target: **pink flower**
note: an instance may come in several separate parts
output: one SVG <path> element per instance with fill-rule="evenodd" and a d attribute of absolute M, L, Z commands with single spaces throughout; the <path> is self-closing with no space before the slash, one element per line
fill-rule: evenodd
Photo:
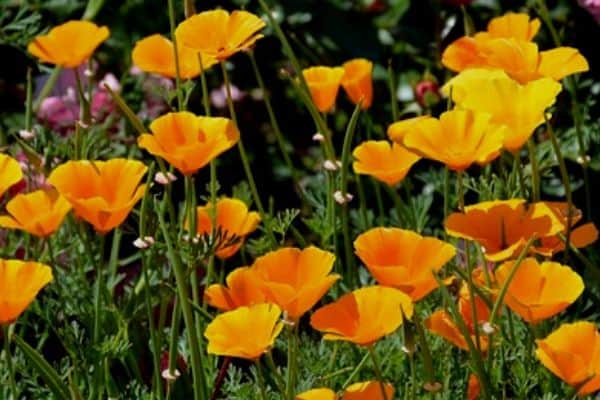
<path fill-rule="evenodd" d="M 210 99 L 213 106 L 220 109 L 224 109 L 227 105 L 227 90 L 225 85 L 221 85 L 218 89 L 213 89 L 210 93 Z M 230 86 L 232 100 L 235 102 L 242 100 L 247 94 L 234 85 Z"/>
<path fill-rule="evenodd" d="M 600 0 L 578 0 L 579 4 L 584 8 L 596 19 L 597 23 L 599 23 L 600 25 Z"/>

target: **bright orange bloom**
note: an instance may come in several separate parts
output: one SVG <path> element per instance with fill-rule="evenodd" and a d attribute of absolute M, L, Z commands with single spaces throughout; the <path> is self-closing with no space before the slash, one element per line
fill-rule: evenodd
<path fill-rule="evenodd" d="M 403 147 L 395 143 L 391 144 L 384 140 L 378 141 L 369 140 L 362 143 L 354 149 L 353 155 L 356 160 L 353 164 L 354 173 L 369 175 L 391 186 L 395 185 L 404 179 L 410 169 L 421 157 L 407 150 Z"/>
<path fill-rule="evenodd" d="M 23 179 L 23 174 L 22 170 L 18 161 L 11 157 L 5 154 L 0 153 L 0 197 L 4 195 L 4 194 L 10 187 L 19 182 Z"/>
<path fill-rule="evenodd" d="M 17 229 L 25 231 L 35 236 L 44 237 L 48 236 L 55 232 L 60 226 L 64 218 L 71 208 L 71 206 L 68 201 L 54 190 L 39 190 L 25 194 L 19 194 L 10 200 L 6 206 L 7 211 L 11 215 L 4 215 L 0 216 L 0 227 L 12 229 Z"/>
<path fill-rule="evenodd" d="M 536 340 L 537 346 L 536 355 L 540 362 L 554 374 L 571 386 L 579 387 L 578 394 L 582 396 L 593 393 L 600 390 L 600 336 L 594 323 L 582 321 L 562 325 L 543 340 Z"/>
<path fill-rule="evenodd" d="M 474 163 L 485 165 L 499 156 L 504 138 L 504 128 L 495 126 L 491 123 L 489 114 L 464 110 L 454 110 L 442 113 L 439 120 L 434 118 L 426 118 L 415 123 L 403 138 L 403 144 L 409 149 L 427 158 L 442 162 L 450 169 L 457 171 L 463 171 Z"/>
<path fill-rule="evenodd" d="M 340 297 L 337 301 L 319 308 L 311 317 L 311 326 L 315 329 L 324 333 L 323 339 L 347 341 L 364 346 L 369 346 L 385 336 L 395 331 L 403 322 L 404 318 L 411 318 L 413 313 L 413 304 L 409 296 L 394 288 L 379 286 L 372 286 L 357 289 Z"/>
<path fill-rule="evenodd" d="M 229 273 L 226 279 L 227 286 L 219 284 L 214 284 L 205 289 L 204 294 L 205 301 L 212 306 L 223 311 L 229 311 L 244 306 L 269 302 L 265 293 L 265 286 L 254 270 L 248 267 L 240 267 Z"/>
<path fill-rule="evenodd" d="M 347 95 L 354 104 L 358 104 L 362 99 L 361 107 L 363 110 L 367 109 L 371 106 L 373 98 L 373 88 L 372 75 L 373 63 L 366 59 L 361 58 L 357 59 L 354 59 L 343 64 L 344 74 L 341 83 Z"/>
<path fill-rule="evenodd" d="M 228 356 L 253 360 L 257 359 L 274 345 L 275 339 L 283 328 L 283 324 L 280 320 L 281 310 L 276 304 L 257 304 L 250 306 L 244 306 L 217 316 L 207 327 L 204 335 L 208 341 L 207 350 L 208 354 Z"/>
<path fill-rule="evenodd" d="M 166 77 L 175 78 L 177 75 L 173 43 L 165 37 L 159 34 L 155 34 L 137 41 L 132 52 L 132 58 L 133 62 L 137 67 L 146 72 L 159 74 Z M 184 46 L 178 45 L 179 71 L 180 78 L 185 79 L 192 79 L 198 76 L 201 71 L 198 55 L 196 51 Z M 218 62 L 214 57 L 202 53 L 202 69 L 206 70 Z"/>
<path fill-rule="evenodd" d="M 344 68 L 340 67 L 334 67 L 316 66 L 302 70 L 304 78 L 309 88 L 312 99 L 317 109 L 321 112 L 329 112 L 335 105 L 336 99 L 340 85 L 345 73 Z"/>
<path fill-rule="evenodd" d="M 336 400 L 337 398 L 336 394 L 333 390 L 326 388 L 318 388 L 316 389 L 312 389 L 296 395 L 295 400 Z"/>
<path fill-rule="evenodd" d="M 53 280 L 52 270 L 49 266 L 35 262 L 26 262 L 19 260 L 8 260 L 0 259 L 0 325 L 12 324 L 32 302 L 43 287 Z"/>
<path fill-rule="evenodd" d="M 249 48 L 264 35 L 256 33 L 265 26 L 265 22 L 257 16 L 249 12 L 236 10 L 229 14 L 226 10 L 217 9 L 199 13 L 180 23 L 176 29 L 176 39 L 183 45 L 221 61 L 226 59 L 238 52 Z"/>
<path fill-rule="evenodd" d="M 512 38 L 524 41 L 531 41 L 539 30 L 541 24 L 539 20 L 536 18 L 530 20 L 529 15 L 524 13 L 515 13 L 509 12 L 502 16 L 493 18 L 488 24 L 486 32 L 481 32 L 476 35 L 491 38 Z"/>
<path fill-rule="evenodd" d="M 416 126 L 419 122 L 429 119 L 434 119 L 430 116 L 419 116 L 415 117 L 406 119 L 395 122 L 388 127 L 387 134 L 390 140 L 402 145 L 404 138 L 408 132 Z"/>
<path fill-rule="evenodd" d="M 451 214 L 445 222 L 445 228 L 447 233 L 452 236 L 477 241 L 484 249 L 486 259 L 496 262 L 516 257 L 522 250 L 527 241 L 532 237 L 541 238 L 555 235 L 565 228 L 548 206 L 541 202 L 527 205 L 523 199 L 512 199 L 503 201 L 488 201 L 465 207 L 465 213 L 458 212 Z"/>
<path fill-rule="evenodd" d="M 580 296 L 584 289 L 584 285 L 580 276 L 570 268 L 555 262 L 543 262 L 539 264 L 535 258 L 528 258 L 523 260 L 517 269 L 508 287 L 504 301 L 508 307 L 529 323 L 535 324 L 559 313 L 564 310 Z M 514 266 L 514 261 L 509 261 L 504 263 L 494 272 L 499 285 L 503 285 Z"/>
<path fill-rule="evenodd" d="M 355 240 L 354 247 L 357 255 L 367 267 L 369 271 L 381 285 L 394 287 L 406 293 L 415 302 L 425 297 L 438 286 L 433 274 L 441 269 L 455 254 L 455 249 L 452 245 L 432 237 L 424 237 L 414 232 L 397 228 L 373 228 L 362 234 Z"/>
<path fill-rule="evenodd" d="M 46 35 L 38 36 L 28 45 L 28 51 L 42 62 L 54 64 L 62 67 L 71 68 L 77 67 L 90 58 L 97 47 L 109 37 L 110 31 L 106 26 L 100 27 L 89 21 L 70 21 L 53 28 Z"/>
<path fill-rule="evenodd" d="M 383 386 L 386 394 L 386 397 L 384 397 L 381 389 L 382 385 L 379 381 L 366 381 L 352 384 L 346 388 L 340 400 L 382 400 L 386 398 L 389 400 L 393 399 L 394 393 L 394 389 L 392 385 L 385 382 Z"/>
<path fill-rule="evenodd" d="M 238 199 L 232 198 L 222 198 L 217 201 L 216 208 L 216 224 L 224 236 L 224 244 L 216 251 L 216 255 L 220 258 L 224 259 L 233 256 L 242 246 L 244 237 L 253 232 L 257 227 L 260 222 L 260 215 L 256 212 L 250 212 L 244 202 Z M 211 212 L 212 206 L 210 202 L 205 205 L 197 208 L 197 235 L 210 234 L 213 229 Z M 238 240 L 233 244 L 226 243 L 230 240 L 233 241 L 237 238 Z"/>
<path fill-rule="evenodd" d="M 133 207 L 144 196 L 146 185 L 139 183 L 147 170 L 146 166 L 138 161 L 118 158 L 105 161 L 90 161 L 86 160 L 70 161 L 57 167 L 53 170 L 48 179 L 48 183 L 52 184 L 58 191 L 72 206 L 77 215 L 94 226 L 97 231 L 104 234 L 118 226 L 125 220 Z"/>
<path fill-rule="evenodd" d="M 475 374 L 470 374 L 469 376 L 467 390 L 467 400 L 475 400 L 479 397 L 481 390 L 480 384 L 479 380 Z"/>
<path fill-rule="evenodd" d="M 286 318 L 296 320 L 317 303 L 327 292 L 334 283 L 341 277 L 337 274 L 330 274 L 336 257 L 331 253 L 312 246 L 302 249 L 288 247 L 272 251 L 256 259 L 251 268 L 255 271 L 264 284 L 269 301 L 279 305 L 286 313 Z"/>
<path fill-rule="evenodd" d="M 197 116 L 189 112 L 178 112 L 168 113 L 154 120 L 150 125 L 151 134 L 142 134 L 138 139 L 138 145 L 154 155 L 163 158 L 185 175 L 192 175 L 222 153 L 236 144 L 239 139 L 239 132 L 232 121 L 226 118 Z"/>

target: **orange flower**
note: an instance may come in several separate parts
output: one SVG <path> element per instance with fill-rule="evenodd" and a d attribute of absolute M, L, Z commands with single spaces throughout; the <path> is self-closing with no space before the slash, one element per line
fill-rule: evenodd
<path fill-rule="evenodd" d="M 159 74 L 174 79 L 177 75 L 173 43 L 170 40 L 159 34 L 154 34 L 140 40 L 136 43 L 132 53 L 132 58 L 133 62 L 137 67 L 146 72 Z M 178 44 L 179 72 L 181 79 L 192 79 L 200 74 L 201 70 L 197 52 L 187 47 Z M 202 54 L 202 69 L 206 70 L 218 62 L 216 59 L 205 54 Z"/>
<path fill-rule="evenodd" d="M 457 171 L 463 171 L 474 163 L 485 165 L 499 156 L 504 136 L 504 128 L 495 126 L 490 123 L 490 114 L 475 112 L 468 110 L 453 110 L 441 114 L 440 120 L 433 118 L 426 118 L 415 123 L 408 131 L 403 139 L 404 146 L 422 156 L 428 158 L 442 162 L 450 169 Z"/>
<path fill-rule="evenodd" d="M 414 232 L 397 228 L 373 228 L 362 234 L 355 240 L 354 247 L 357 255 L 375 278 L 379 284 L 394 287 L 409 295 L 415 302 L 425 297 L 438 286 L 433 274 L 441 269 L 455 254 L 455 248 L 451 245 L 432 237 L 424 237 Z"/>
<path fill-rule="evenodd" d="M 26 262 L 19 260 L 8 260 L 0 259 L 0 325 L 5 325 L 13 323 L 30 304 L 35 298 L 41 289 L 53 280 L 52 270 L 49 266 L 35 262 Z"/>
<path fill-rule="evenodd" d="M 255 271 L 263 283 L 270 302 L 277 304 L 287 313 L 286 318 L 296 320 L 312 307 L 325 295 L 330 288 L 341 276 L 334 274 L 330 274 L 336 257 L 331 253 L 311 246 L 302 250 L 295 248 L 282 248 L 268 253 L 256 259 L 251 268 Z"/>
<path fill-rule="evenodd" d="M 54 190 L 40 190 L 25 194 L 19 194 L 9 201 L 6 207 L 9 214 L 0 216 L 0 227 L 12 229 L 19 229 L 36 236 L 43 237 L 49 236 L 59 228 L 64 218 L 71 208 L 71 206 L 68 201 Z"/>
<path fill-rule="evenodd" d="M 379 141 L 374 141 L 370 140 L 362 143 L 354 149 L 353 155 L 356 160 L 353 164 L 354 173 L 369 175 L 391 186 L 395 185 L 404 179 L 410 169 L 421 157 L 407 150 L 403 147 L 395 143 L 391 144 L 385 140 Z"/>
<path fill-rule="evenodd" d="M 50 29 L 48 34 L 36 37 L 28 46 L 28 51 L 42 62 L 45 62 L 68 68 L 72 68 L 77 67 L 90 58 L 97 47 L 109 37 L 110 31 L 106 26 L 100 27 L 89 21 L 70 21 Z"/>
<path fill-rule="evenodd" d="M 296 395 L 295 400 L 336 400 L 337 398 L 336 394 L 333 390 L 326 388 L 318 388 L 316 389 L 312 389 Z"/>
<path fill-rule="evenodd" d="M 347 95 L 354 104 L 358 104 L 362 100 L 361 107 L 363 110 L 367 109 L 371 106 L 373 97 L 373 88 L 372 75 L 373 63 L 366 59 L 361 58 L 357 59 L 354 59 L 343 64 L 344 74 L 341 83 Z"/>
<path fill-rule="evenodd" d="M 142 134 L 138 139 L 138 145 L 154 155 L 163 158 L 185 175 L 191 175 L 206 165 L 213 159 L 236 144 L 239 139 L 239 132 L 231 120 L 226 118 L 197 116 L 189 112 L 184 111 L 166 114 L 154 120 L 149 127 L 153 134 Z"/>
<path fill-rule="evenodd" d="M 600 387 L 600 336 L 594 323 L 583 321 L 567 324 L 563 324 L 543 340 L 536 340 L 537 345 L 536 356 L 545 367 L 569 385 L 579 388 L 578 395 L 583 396 L 598 391 Z"/>
<path fill-rule="evenodd" d="M 127 217 L 134 205 L 144 196 L 145 186 L 139 184 L 148 167 L 139 161 L 116 158 L 106 161 L 90 161 L 86 160 L 70 161 L 57 167 L 50 175 L 48 180 L 72 206 L 78 216 L 94 226 L 97 231 L 104 234 L 121 224 Z"/>
<path fill-rule="evenodd" d="M 342 340 L 365 346 L 370 346 L 378 340 L 396 330 L 403 322 L 404 317 L 411 318 L 413 313 L 413 305 L 411 299 L 404 293 L 394 288 L 379 286 L 372 286 L 357 289 L 344 295 L 336 301 L 317 310 L 311 317 L 311 326 L 315 329 L 324 333 L 323 340 Z"/>
<path fill-rule="evenodd" d="M 180 23 L 176 29 L 176 35 L 178 42 L 199 52 L 221 61 L 226 59 L 238 52 L 249 48 L 264 35 L 256 33 L 265 26 L 265 22 L 254 14 L 244 11 L 235 10 L 230 15 L 226 10 L 217 9 L 197 14 Z"/>
<path fill-rule="evenodd" d="M 541 238 L 555 235 L 565 228 L 551 210 L 543 203 L 535 203 L 527 206 L 524 199 L 513 199 L 503 201 L 488 201 L 465 207 L 465 213 L 454 213 L 449 216 L 445 223 L 446 232 L 452 236 L 477 241 L 483 247 L 486 259 L 496 262 L 516 257 L 522 250 L 527 241 L 532 237 Z"/>
<path fill-rule="evenodd" d="M 282 313 L 278 306 L 271 304 L 257 304 L 250 306 L 244 306 L 217 316 L 207 327 L 204 335 L 208 341 L 207 350 L 208 354 L 227 356 L 255 360 L 272 347 L 284 324 L 279 319 Z"/>
<path fill-rule="evenodd" d="M 10 187 L 19 182 L 23 179 L 23 173 L 18 161 L 9 156 L 5 154 L 0 153 L 0 197 L 4 195 L 4 194 Z"/>
<path fill-rule="evenodd" d="M 488 31 L 479 33 L 475 36 L 487 38 L 512 38 L 524 41 L 531 41 L 540 29 L 540 21 L 536 18 L 530 20 L 529 15 L 524 13 L 514 13 L 510 12 L 504 15 L 494 18 L 488 23 L 487 30 Z"/>
<path fill-rule="evenodd" d="M 339 87 L 345 73 L 344 68 L 340 67 L 334 67 L 316 66 L 302 70 L 304 78 L 309 88 L 312 99 L 317 109 L 321 112 L 328 112 L 334 107 Z"/>
<path fill-rule="evenodd" d="M 479 397 L 481 389 L 479 380 L 475 374 L 470 374 L 469 376 L 467 388 L 467 400 L 475 400 Z"/>
<path fill-rule="evenodd" d="M 394 393 L 394 387 L 388 383 L 383 384 L 386 395 L 386 397 L 383 396 L 381 383 L 378 381 L 369 381 L 363 382 L 355 383 L 347 387 L 342 395 L 341 400 L 383 400 L 385 397 L 389 400 L 393 399 Z"/>
<path fill-rule="evenodd" d="M 434 119 L 430 116 L 419 116 L 398 121 L 392 124 L 388 127 L 387 134 L 390 140 L 402 145 L 404 138 L 408 132 L 416 126 L 419 122 L 429 119 Z"/>
<path fill-rule="evenodd" d="M 539 265 L 535 258 L 528 258 L 523 260 L 517 269 L 508 287 L 504 301 L 508 307 L 529 323 L 535 324 L 553 316 L 564 310 L 580 296 L 585 286 L 580 276 L 569 267 L 553 262 L 544 262 Z M 509 261 L 502 264 L 495 272 L 496 278 L 500 287 L 504 284 L 514 265 L 514 261 Z"/>
<path fill-rule="evenodd" d="M 224 259 L 233 256 L 240 248 L 243 243 L 244 237 L 253 232 L 257 227 L 260 222 L 260 215 L 256 212 L 250 212 L 244 202 L 238 199 L 232 198 L 222 198 L 217 201 L 216 208 L 216 223 L 217 227 L 224 235 L 224 246 L 217 249 L 216 254 L 218 257 Z M 201 235 L 213 232 L 211 211 L 212 205 L 209 201 L 205 206 L 201 206 L 197 208 L 197 234 Z M 238 241 L 227 246 L 229 240 L 234 240 L 238 237 Z"/>
<path fill-rule="evenodd" d="M 229 311 L 244 306 L 269 302 L 267 299 L 263 283 L 254 270 L 248 267 L 240 267 L 229 273 L 226 279 L 227 286 L 219 284 L 214 284 L 210 286 L 205 290 L 204 295 L 205 301 L 212 306 L 220 310 Z"/>

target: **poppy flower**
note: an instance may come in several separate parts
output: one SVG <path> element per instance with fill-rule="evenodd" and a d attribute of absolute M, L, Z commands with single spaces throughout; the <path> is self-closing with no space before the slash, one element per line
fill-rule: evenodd
<path fill-rule="evenodd" d="M 370 140 L 364 142 L 355 148 L 352 154 L 356 161 L 353 164 L 354 173 L 368 175 L 391 186 L 395 185 L 404 179 L 410 169 L 421 157 L 407 150 L 403 147 L 395 143 L 391 144 L 385 140 L 379 141 L 374 141 Z"/>
<path fill-rule="evenodd" d="M 336 99 L 340 85 L 345 74 L 344 68 L 340 67 L 315 66 L 303 70 L 302 72 L 307 84 L 313 101 L 317 109 L 321 112 L 329 112 L 335 105 Z"/>
<path fill-rule="evenodd" d="M 419 116 L 406 119 L 395 122 L 390 125 L 387 130 L 387 134 L 390 140 L 401 145 L 403 144 L 403 140 L 407 133 L 419 123 L 422 121 L 434 118 L 428 115 L 426 116 Z"/>
<path fill-rule="evenodd" d="M 286 318 L 296 320 L 312 307 L 323 297 L 334 283 L 341 277 L 337 274 L 330 274 L 336 257 L 331 253 L 312 246 L 302 249 L 288 247 L 272 251 L 256 259 L 251 267 L 263 282 L 268 299 L 273 303 L 278 304 L 286 314 Z"/>
<path fill-rule="evenodd" d="M 547 108 L 553 104 L 561 90 L 561 85 L 553 80 L 548 78 L 539 79 L 522 85 L 512 79 L 502 71 L 498 70 L 473 69 L 462 72 L 447 83 L 442 90 L 447 95 L 452 94 L 452 100 L 458 107 L 491 114 L 491 121 L 494 125 L 506 127 L 503 147 L 514 153 L 521 149 L 540 124 L 544 123 L 544 116 Z"/>
<path fill-rule="evenodd" d="M 371 106 L 373 98 L 373 86 L 372 77 L 373 63 L 366 59 L 360 58 L 358 59 L 354 59 L 343 64 L 344 74 L 341 83 L 347 95 L 354 104 L 357 104 L 362 101 L 361 106 L 364 111 Z"/>
<path fill-rule="evenodd" d="M 7 203 L 6 208 L 10 215 L 4 215 L 0 216 L 0 227 L 11 229 L 17 229 L 25 231 L 33 235 L 41 237 L 47 237 L 56 231 L 60 226 L 66 215 L 70 210 L 71 206 L 67 200 L 53 189 L 47 190 L 39 190 L 25 194 L 18 194 Z"/>
<path fill-rule="evenodd" d="M 99 27 L 93 23 L 88 21 L 69 21 L 51 29 L 46 35 L 37 36 L 28 46 L 28 52 L 37 57 L 40 61 L 56 65 L 67 68 L 73 68 L 77 67 L 90 58 L 97 47 L 109 37 L 110 33 L 109 29 L 105 26 Z"/>
<path fill-rule="evenodd" d="M 357 289 L 350 293 L 345 294 L 333 303 L 321 307 L 312 314 L 310 322 L 313 328 L 324 333 L 323 340 L 337 340 L 346 341 L 365 346 L 369 346 L 385 336 L 395 331 L 403 322 L 404 318 L 411 318 L 413 313 L 413 304 L 409 296 L 394 288 L 379 286 L 371 286 Z"/>
<path fill-rule="evenodd" d="M 467 110 L 453 110 L 441 114 L 440 119 L 432 118 L 427 118 L 419 121 L 410 128 L 404 137 L 402 142 L 404 146 L 422 156 L 434 160 L 444 163 L 449 169 L 456 171 L 463 171 L 474 163 L 485 165 L 499 156 L 505 134 L 504 127 L 494 126 L 491 122 L 489 114 Z"/>
<path fill-rule="evenodd" d="M 185 175 L 192 175 L 222 153 L 236 144 L 239 139 L 239 132 L 231 120 L 226 118 L 197 116 L 188 111 L 168 113 L 154 120 L 150 125 L 151 134 L 142 134 L 138 139 L 138 145 L 152 154 L 164 159 Z"/>
<path fill-rule="evenodd" d="M 359 236 L 354 243 L 355 252 L 380 285 L 395 287 L 410 296 L 415 302 L 425 297 L 438 286 L 433 274 L 441 269 L 455 254 L 454 246 L 432 237 L 424 237 L 414 232 L 397 228 L 380 228 L 372 228 Z"/>
<path fill-rule="evenodd" d="M 295 400 L 336 400 L 337 398 L 336 394 L 333 390 L 326 388 L 318 388 L 316 389 L 312 389 L 296 395 Z"/>
<path fill-rule="evenodd" d="M 20 165 L 18 161 L 11 157 L 5 154 L 0 153 L 0 197 L 12 186 L 20 182 L 23 178 L 23 172 Z"/>
<path fill-rule="evenodd" d="M 451 214 L 445 222 L 445 228 L 447 233 L 452 236 L 476 241 L 483 247 L 485 259 L 495 262 L 517 257 L 527 242 L 532 237 L 541 238 L 555 235 L 565 228 L 548 206 L 540 202 L 527 205 L 523 199 L 512 199 L 501 201 L 487 201 L 465 207 L 465 211 Z"/>
<path fill-rule="evenodd" d="M 248 267 L 240 267 L 229 273 L 226 279 L 226 286 L 219 284 L 214 284 L 205 289 L 204 294 L 204 298 L 207 303 L 216 308 L 223 311 L 229 311 L 244 306 L 269 302 L 265 293 L 264 285 L 262 281 L 254 270 Z"/>
<path fill-rule="evenodd" d="M 57 167 L 53 170 L 48 179 L 48 183 L 54 186 L 58 191 L 72 206 L 77 215 L 94 226 L 97 231 L 104 234 L 118 226 L 125 220 L 133 207 L 144 195 L 146 186 L 139 183 L 146 172 L 147 167 L 139 161 L 118 158 L 105 161 L 90 161 L 86 160 L 70 161 Z"/>
<path fill-rule="evenodd" d="M 389 400 L 393 399 L 394 393 L 394 389 L 392 385 L 388 383 L 383 384 L 386 396 L 384 397 L 382 391 L 382 384 L 378 381 L 367 381 L 365 382 L 360 382 L 352 384 L 345 389 L 343 394 L 340 400 L 383 400 L 386 398 Z"/>
<path fill-rule="evenodd" d="M 216 224 L 224 236 L 224 244 L 217 249 L 216 254 L 219 258 L 224 259 L 233 256 L 240 248 L 243 242 L 244 237 L 253 232 L 260 222 L 260 215 L 256 212 L 250 212 L 244 202 L 238 199 L 230 198 L 220 198 L 216 204 Z M 197 234 L 202 235 L 212 232 L 212 214 L 211 216 L 212 202 L 197 208 Z"/>
<path fill-rule="evenodd" d="M 478 399 L 481 391 L 481 388 L 479 380 L 476 375 L 471 373 L 469 376 L 467 387 L 467 400 L 474 400 Z"/>
<path fill-rule="evenodd" d="M 174 79 L 177 75 L 173 43 L 165 37 L 159 34 L 155 34 L 137 41 L 132 52 L 132 59 L 134 64 L 144 72 L 154 73 Z M 201 70 L 197 52 L 187 47 L 178 44 L 179 70 L 180 79 L 192 79 L 196 77 L 200 74 Z M 202 54 L 202 69 L 206 70 L 218 62 L 216 59 L 205 54 Z"/>
<path fill-rule="evenodd" d="M 570 268 L 555 262 L 543 262 L 539 264 L 535 258 L 528 258 L 523 260 L 517 269 L 507 289 L 506 296 L 504 300 L 507 306 L 529 323 L 535 324 L 559 313 L 564 310 L 580 296 L 585 286 L 580 276 Z M 499 285 L 502 286 L 507 279 L 514 265 L 514 261 L 509 261 L 504 263 L 494 272 Z"/>
<path fill-rule="evenodd" d="M 536 355 L 542 364 L 563 381 L 570 385 L 578 388 L 577 395 L 584 396 L 600 390 L 600 336 L 594 323 L 582 321 L 571 323 L 563 324 L 543 340 L 536 340 L 537 346 Z"/>
<path fill-rule="evenodd" d="M 524 13 L 516 13 L 510 12 L 501 16 L 491 19 L 487 26 L 487 31 L 478 33 L 477 35 L 486 38 L 512 38 L 523 41 L 531 41 L 538 31 L 541 25 L 540 21 L 536 18 L 530 19 L 529 15 Z"/>
<path fill-rule="evenodd" d="M 8 260 L 0 259 L 0 325 L 7 325 L 13 323 L 33 301 L 41 289 L 54 279 L 50 266 L 35 262 L 26 262 L 19 260 Z"/>
<path fill-rule="evenodd" d="M 283 324 L 280 320 L 281 310 L 276 304 L 257 304 L 250 306 L 244 306 L 219 315 L 207 326 L 204 336 L 208 340 L 207 353 L 217 355 L 234 357 L 252 360 L 257 359 L 274 345 L 275 340 L 283 328 Z"/>
<path fill-rule="evenodd" d="M 264 35 L 257 33 L 266 25 L 263 20 L 250 12 L 237 10 L 230 13 L 221 9 L 217 9 L 199 13 L 192 16 L 179 24 L 175 32 L 177 40 L 181 44 L 220 61 L 225 60 L 240 51 L 248 49 L 259 39 Z"/>

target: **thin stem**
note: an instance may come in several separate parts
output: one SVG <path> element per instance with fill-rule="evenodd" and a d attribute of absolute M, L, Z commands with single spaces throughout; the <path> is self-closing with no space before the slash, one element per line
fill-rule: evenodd
<path fill-rule="evenodd" d="M 267 352 L 266 357 L 268 367 L 273 371 L 275 379 L 276 384 L 283 398 L 287 397 L 286 396 L 286 390 L 284 380 L 281 373 L 280 372 L 276 366 L 271 352 Z"/>
<path fill-rule="evenodd" d="M 4 325 L 4 355 L 6 363 L 8 368 L 9 374 L 9 381 L 12 395 L 14 399 L 19 399 L 19 394 L 15 378 L 15 372 L 12 358 L 12 354 L 10 348 L 10 325 Z"/>
<path fill-rule="evenodd" d="M 178 353 L 178 346 L 179 332 L 181 316 L 181 307 L 179 299 L 175 299 L 171 318 L 170 339 L 169 344 L 169 348 L 168 369 L 169 373 L 172 377 L 175 376 L 175 372 Z"/>
<path fill-rule="evenodd" d="M 399 116 L 398 105 L 396 91 L 396 86 L 394 77 L 394 73 L 391 60 L 388 63 L 388 83 L 390 95 L 391 108 L 392 118 L 394 122 L 399 120 Z"/>
<path fill-rule="evenodd" d="M 32 87 L 32 83 L 31 68 L 28 68 L 27 71 L 26 97 L 25 105 L 26 107 L 25 118 L 25 128 L 27 131 L 31 131 L 32 127 Z"/>
<path fill-rule="evenodd" d="M 431 352 L 420 317 L 416 311 L 414 311 L 412 319 L 416 329 L 417 334 L 421 349 L 420 353 L 422 356 L 425 373 L 428 382 L 432 383 L 436 381 L 435 374 Z"/>
<path fill-rule="evenodd" d="M 297 371 L 297 356 L 298 336 L 297 324 L 293 324 L 295 325 L 289 327 L 288 332 L 288 351 L 287 358 L 288 356 L 287 377 L 287 397 L 289 400 L 293 400 L 296 385 Z"/>
<path fill-rule="evenodd" d="M 530 160 L 531 168 L 532 195 L 532 201 L 536 202 L 540 200 L 540 176 L 538 163 L 535 149 L 535 145 L 531 137 L 528 141 L 528 151 Z"/>
<path fill-rule="evenodd" d="M 175 14 L 173 0 L 168 0 L 168 8 L 171 40 L 173 43 L 173 48 L 175 63 L 175 69 L 176 75 L 175 79 L 177 100 L 178 100 L 178 107 L 179 111 L 184 111 L 185 107 L 181 90 L 180 65 L 180 61 L 178 53 L 178 49 L 177 40 L 175 33 Z"/>
<path fill-rule="evenodd" d="M 260 390 L 262 400 L 267 400 L 266 389 L 266 388 L 259 359 L 258 358 L 255 362 L 256 369 L 257 373 L 257 378 Z"/>
<path fill-rule="evenodd" d="M 385 387 L 385 382 L 383 381 L 383 377 L 380 366 L 380 363 L 377 356 L 373 346 L 368 346 L 368 350 L 372 360 L 375 373 L 380 386 L 380 388 L 383 400 L 388 400 L 387 393 Z"/>

